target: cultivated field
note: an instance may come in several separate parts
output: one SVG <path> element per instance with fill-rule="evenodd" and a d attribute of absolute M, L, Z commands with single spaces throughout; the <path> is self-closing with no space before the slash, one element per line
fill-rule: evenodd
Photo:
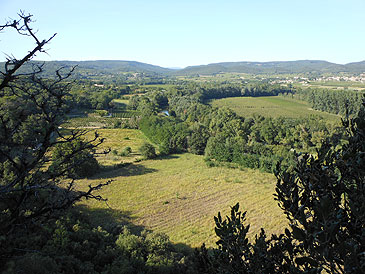
<path fill-rule="evenodd" d="M 131 163 L 123 167 L 110 165 L 114 161 L 108 162 L 108 156 L 100 157 L 99 161 L 109 165 L 96 177 L 81 181 L 82 185 L 86 186 L 91 183 L 97 183 L 113 178 L 114 182 L 99 192 L 108 200 L 108 204 L 95 201 L 85 201 L 84 203 L 95 212 L 95 218 L 104 223 L 109 221 L 101 212 L 108 211 L 115 218 L 129 223 L 132 228 L 144 228 L 159 232 L 166 233 L 174 243 L 181 243 L 195 247 L 199 246 L 204 242 L 209 246 L 213 246 L 216 240 L 214 232 L 214 222 L 213 217 L 220 211 L 225 214 L 229 213 L 229 208 L 239 201 L 242 209 L 248 211 L 247 218 L 251 225 L 251 237 L 263 227 L 267 230 L 268 234 L 281 231 L 286 222 L 284 216 L 274 200 L 273 195 L 276 181 L 273 175 L 249 169 L 244 170 L 221 167 L 208 168 L 204 162 L 203 157 L 186 153 L 157 159 Z M 132 147 L 133 152 L 143 141 L 143 136 L 137 131 L 114 129 L 107 130 L 103 129 L 99 132 L 108 139 L 104 146 L 110 146 L 114 148 L 121 148 L 127 145 Z M 129 162 L 121 157 L 120 161 Z M 129 140 L 124 139 L 127 135 Z"/>
<path fill-rule="evenodd" d="M 245 117 L 251 117 L 255 114 L 260 115 L 267 117 L 287 117 L 294 118 L 307 117 L 310 115 L 318 115 L 329 121 L 334 121 L 339 120 L 339 117 L 336 115 L 318 111 L 311 109 L 308 103 L 303 101 L 288 98 L 279 96 L 269 96 L 265 97 L 236 97 L 213 100 L 210 104 L 217 107 L 229 107 L 239 115 Z"/>

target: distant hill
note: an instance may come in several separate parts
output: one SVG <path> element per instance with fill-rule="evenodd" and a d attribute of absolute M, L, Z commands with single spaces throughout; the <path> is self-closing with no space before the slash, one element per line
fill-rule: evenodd
<path fill-rule="evenodd" d="M 45 61 L 47 62 L 39 61 L 34 61 L 30 62 L 27 66 L 23 68 L 23 71 L 29 71 L 31 68 L 31 64 L 40 64 L 44 63 L 44 67 L 45 75 L 53 75 L 54 71 L 62 67 L 71 68 L 69 67 L 77 66 L 77 68 L 73 74 L 74 77 L 79 78 L 94 76 L 109 75 L 111 74 L 114 75 L 127 72 L 136 73 L 158 74 L 161 75 L 170 73 L 174 71 L 173 69 L 164 68 L 159 66 L 152 65 L 135 61 L 102 60 L 96 61 Z M 4 71 L 4 62 L 0 62 L 0 71 Z"/>
<path fill-rule="evenodd" d="M 322 74 L 325 73 L 332 73 L 347 72 L 360 73 L 365 72 L 365 61 L 343 65 L 332 63 L 326 61 L 312 60 L 303 60 L 299 61 L 289 61 L 267 62 L 230 62 L 216 63 L 199 66 L 191 66 L 175 72 L 179 75 L 209 74 L 213 74 L 229 72 L 240 73 L 269 74 L 316 73 Z"/>
<path fill-rule="evenodd" d="M 105 72 L 112 72 L 110 73 L 119 72 L 130 72 L 151 73 L 155 73 L 164 74 L 173 71 L 170 69 L 148 64 L 135 61 L 128 61 L 106 60 L 100 60 L 98 61 L 52 61 L 59 65 L 65 65 L 72 66 L 76 65 L 80 68 L 86 69 L 97 70 Z"/>
<path fill-rule="evenodd" d="M 102 60 L 96 61 L 51 61 L 45 62 L 45 71 L 50 73 L 61 67 L 69 67 L 76 66 L 78 67 L 74 74 L 75 77 L 96 77 L 104 75 L 115 75 L 127 72 L 136 73 L 156 74 L 162 76 L 175 76 L 212 75 L 220 73 L 238 73 L 261 74 L 288 74 L 311 73 L 319 74 L 328 73 L 338 73 L 342 72 L 355 73 L 365 73 L 365 61 L 346 64 L 346 65 L 337 64 L 325 61 L 315 60 L 284 61 L 270 62 L 230 62 L 214 63 L 206 65 L 194 66 L 190 66 L 183 69 L 173 68 L 166 68 L 140 62 L 132 61 Z M 4 70 L 4 62 L 0 63 L 0 71 Z M 32 61 L 36 63 L 40 61 Z"/>

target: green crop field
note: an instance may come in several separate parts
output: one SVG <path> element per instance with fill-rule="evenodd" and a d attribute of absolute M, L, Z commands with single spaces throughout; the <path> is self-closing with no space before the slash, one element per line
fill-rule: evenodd
<path fill-rule="evenodd" d="M 229 213 L 229 207 L 239 202 L 243 210 L 248 211 L 247 218 L 251 225 L 251 236 L 259 232 L 261 227 L 265 228 L 269 234 L 281 231 L 286 222 L 284 215 L 275 202 L 273 196 L 276 180 L 273 175 L 249 169 L 242 170 L 223 167 L 208 168 L 204 162 L 203 157 L 187 153 L 133 163 L 123 167 L 110 166 L 95 177 L 80 182 L 83 187 L 92 184 L 112 179 L 112 183 L 98 193 L 108 199 L 108 203 L 93 201 L 86 201 L 82 203 L 94 212 L 94 219 L 102 223 L 108 222 L 106 217 L 99 213 L 105 210 L 112 213 L 114 218 L 126 221 L 133 227 L 142 227 L 153 231 L 166 233 L 174 243 L 182 243 L 194 247 L 200 246 L 204 242 L 209 246 L 213 246 L 216 240 L 214 230 L 214 218 L 219 210 L 224 214 Z M 144 141 L 143 135 L 138 131 L 122 130 L 101 130 L 100 133 L 107 139 L 103 147 L 111 146 L 118 149 L 128 145 L 134 150 Z M 108 156 L 98 159 L 105 164 Z M 125 140 L 126 136 L 130 140 Z"/>
<path fill-rule="evenodd" d="M 251 117 L 255 114 L 260 115 L 267 117 L 283 117 L 294 118 L 307 117 L 311 115 L 318 115 L 329 121 L 338 121 L 340 117 L 336 115 L 318 111 L 311 109 L 308 103 L 303 101 L 288 98 L 279 96 L 268 96 L 266 97 L 236 97 L 213 100 L 211 103 L 212 106 L 218 107 L 222 107 L 224 106 L 229 108 L 236 112 L 239 115 L 245 117 Z"/>

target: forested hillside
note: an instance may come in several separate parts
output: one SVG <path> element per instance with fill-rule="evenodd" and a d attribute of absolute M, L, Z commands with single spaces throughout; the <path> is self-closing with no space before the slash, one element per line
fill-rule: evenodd
<path fill-rule="evenodd" d="M 238 62 L 228 62 L 216 63 L 205 65 L 195 66 L 191 66 L 181 69 L 171 69 L 158 66 L 135 61 L 103 60 L 97 60 L 95 61 L 46 61 L 44 69 L 48 76 L 54 71 L 60 67 L 68 67 L 77 66 L 78 68 L 73 75 L 73 77 L 82 78 L 98 75 L 119 75 L 122 73 L 142 73 L 155 75 L 174 76 L 208 75 L 212 75 L 220 73 L 237 73 L 260 74 L 310 74 L 319 75 L 331 73 L 335 74 L 340 73 L 350 73 L 359 74 L 365 72 L 365 61 L 342 65 L 324 61 L 311 60 L 289 61 L 267 62 L 250 62 L 246 61 Z M 4 62 L 0 62 L 0 66 L 4 67 Z"/>

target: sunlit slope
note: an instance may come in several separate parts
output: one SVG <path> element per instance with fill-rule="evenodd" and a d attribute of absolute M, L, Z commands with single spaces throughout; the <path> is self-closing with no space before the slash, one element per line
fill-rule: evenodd
<path fill-rule="evenodd" d="M 247 217 L 251 225 L 251 233 L 258 233 L 260 227 L 264 227 L 269 233 L 281 231 L 285 223 L 285 218 L 273 198 L 274 189 L 276 180 L 273 175 L 249 169 L 243 170 L 221 167 L 208 168 L 204 162 L 203 157 L 186 153 L 163 158 L 132 163 L 124 167 L 110 166 L 96 177 L 82 181 L 83 186 L 112 179 L 113 183 L 100 191 L 101 195 L 108 199 L 108 204 L 94 201 L 85 201 L 88 207 L 97 209 L 110 207 L 118 219 L 118 215 L 127 216 L 132 226 L 138 226 L 158 232 L 166 233 L 174 243 L 183 243 L 194 247 L 199 246 L 204 242 L 211 246 L 215 244 L 214 223 L 213 217 L 221 210 L 224 214 L 229 213 L 229 208 L 239 201 L 243 209 L 248 211 Z M 114 134 L 112 130 L 100 130 L 104 137 L 123 139 L 123 132 L 132 138 L 131 131 L 114 130 L 119 134 Z M 104 218 L 99 214 L 95 214 L 95 218 Z M 115 141 L 111 140 L 108 144 L 112 145 Z"/>
<path fill-rule="evenodd" d="M 306 102 L 288 98 L 280 96 L 267 96 L 265 97 L 236 97 L 214 100 L 210 103 L 214 106 L 219 107 L 229 107 L 239 115 L 245 117 L 251 117 L 255 114 L 260 115 L 267 117 L 274 117 L 303 118 L 308 117 L 311 115 L 316 115 L 320 116 L 329 121 L 334 121 L 339 120 L 339 116 L 332 114 L 311 109 L 309 104 Z"/>

